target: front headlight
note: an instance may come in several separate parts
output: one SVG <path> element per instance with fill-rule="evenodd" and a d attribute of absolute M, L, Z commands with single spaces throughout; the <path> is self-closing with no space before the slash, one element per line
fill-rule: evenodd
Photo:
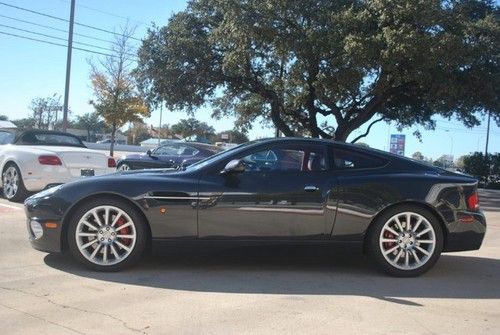
<path fill-rule="evenodd" d="M 38 239 L 42 237 L 43 235 L 43 230 L 42 226 L 39 222 L 35 220 L 31 220 L 30 223 L 30 227 L 35 239 Z"/>
<path fill-rule="evenodd" d="M 59 185 L 52 187 L 35 194 L 29 198 L 41 198 L 49 196 L 53 194 L 63 186 L 64 185 Z"/>

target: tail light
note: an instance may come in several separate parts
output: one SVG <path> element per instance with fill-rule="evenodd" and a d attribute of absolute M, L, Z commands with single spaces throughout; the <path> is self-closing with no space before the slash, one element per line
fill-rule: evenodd
<path fill-rule="evenodd" d="M 474 210 L 478 210 L 479 208 L 479 199 L 477 191 L 475 191 L 468 197 L 467 201 L 467 205 L 469 209 Z"/>
<path fill-rule="evenodd" d="M 108 167 L 111 168 L 115 168 L 116 166 L 116 160 L 115 162 L 114 158 L 110 157 L 109 159 L 108 157 Z"/>
<path fill-rule="evenodd" d="M 39 163 L 43 165 L 49 165 L 58 166 L 62 165 L 62 163 L 59 157 L 51 155 L 41 155 L 43 156 L 39 156 L 38 159 Z"/>

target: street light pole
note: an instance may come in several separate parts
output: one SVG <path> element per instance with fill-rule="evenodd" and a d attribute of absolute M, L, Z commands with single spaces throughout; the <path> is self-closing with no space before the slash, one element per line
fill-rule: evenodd
<path fill-rule="evenodd" d="M 452 160 L 451 164 L 453 164 L 453 138 L 451 134 L 449 134 L 449 130 L 446 130 L 447 135 L 450 137 L 451 148 L 450 149 L 450 159 Z"/>
<path fill-rule="evenodd" d="M 490 166 L 488 156 L 489 135 L 490 131 L 490 125 L 491 111 L 488 111 L 487 131 L 486 137 L 485 154 L 484 159 L 485 159 L 487 171 L 486 182 L 488 185 L 488 181 L 490 174 Z"/>
<path fill-rule="evenodd" d="M 72 52 L 73 36 L 74 18 L 75 4 L 75 0 L 71 0 L 70 11 L 69 31 L 68 38 L 67 56 L 66 73 L 65 88 L 63 114 L 63 122 L 62 129 L 64 132 L 67 130 L 68 120 L 68 108 L 69 96 L 70 80 L 71 64 Z"/>
<path fill-rule="evenodd" d="M 160 146 L 161 138 L 161 132 L 162 122 L 162 118 L 163 102 L 160 106 L 160 117 L 159 121 L 158 136 L 158 146 Z"/>
<path fill-rule="evenodd" d="M 491 113 L 492 112 L 488 111 L 487 132 L 486 137 L 485 154 L 485 158 L 487 157 L 488 153 L 489 138 L 490 128 L 490 123 Z"/>

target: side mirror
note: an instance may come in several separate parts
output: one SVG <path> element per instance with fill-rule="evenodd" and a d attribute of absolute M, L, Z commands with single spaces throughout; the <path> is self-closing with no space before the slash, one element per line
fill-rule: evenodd
<path fill-rule="evenodd" d="M 151 149 L 148 149 L 146 153 L 149 157 L 150 155 L 151 157 L 152 153 Z"/>
<path fill-rule="evenodd" d="M 232 160 L 226 164 L 225 168 L 221 171 L 221 174 L 238 173 L 244 172 L 245 170 L 245 166 L 242 160 L 236 159 L 234 159 Z"/>

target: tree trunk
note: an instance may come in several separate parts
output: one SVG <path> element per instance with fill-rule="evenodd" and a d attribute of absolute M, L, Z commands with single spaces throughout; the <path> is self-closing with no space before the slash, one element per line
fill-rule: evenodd
<path fill-rule="evenodd" d="M 110 148 L 110 156 L 113 157 L 114 153 L 115 134 L 116 132 L 116 124 L 113 124 L 112 127 L 111 139 Z"/>

